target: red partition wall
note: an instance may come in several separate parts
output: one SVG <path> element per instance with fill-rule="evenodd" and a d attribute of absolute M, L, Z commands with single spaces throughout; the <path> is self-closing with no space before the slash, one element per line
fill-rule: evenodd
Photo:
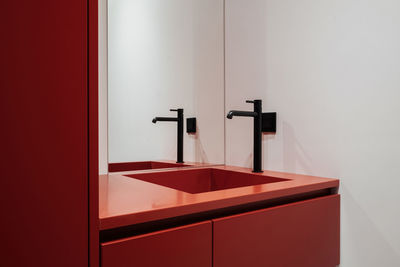
<path fill-rule="evenodd" d="M 89 120 L 88 124 L 89 130 L 89 210 L 89 267 L 99 267 L 99 209 L 98 205 L 99 199 L 99 169 L 98 165 L 99 161 L 98 156 L 98 103 L 98 0 L 88 0 L 88 73 L 88 85 L 89 99 L 88 104 Z"/>
<path fill-rule="evenodd" d="M 18 1 L 5 1 L 1 4 L 0 29 L 1 40 L 0 45 L 0 138 L 1 146 L 0 209 L 1 213 L 0 226 L 1 244 L 0 266 L 88 266 L 89 258 L 89 231 L 92 239 L 96 222 L 92 219 L 89 226 L 89 214 L 94 217 L 97 211 L 89 208 L 89 194 L 92 198 L 91 207 L 96 207 L 95 199 L 96 191 L 91 183 L 89 191 L 89 174 L 95 184 L 94 174 L 97 165 L 93 164 L 96 151 L 95 140 L 88 138 L 96 136 L 98 129 L 89 132 L 89 124 L 93 127 L 98 123 L 91 121 L 98 117 L 92 93 L 97 90 L 97 64 L 93 58 L 94 54 L 89 54 L 89 38 L 92 43 L 97 33 L 92 35 L 88 32 L 89 22 L 94 17 L 89 17 L 89 9 L 98 5 L 86 1 L 78 0 L 61 1 L 47 0 L 20 0 Z"/>

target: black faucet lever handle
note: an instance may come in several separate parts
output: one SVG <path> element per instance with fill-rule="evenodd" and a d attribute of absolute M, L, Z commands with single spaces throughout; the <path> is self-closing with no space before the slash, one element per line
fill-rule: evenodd
<path fill-rule="evenodd" d="M 254 101 L 250 100 L 246 100 L 246 103 L 256 103 Z"/>
<path fill-rule="evenodd" d="M 178 109 L 170 109 L 170 111 L 176 111 L 177 113 Z"/>

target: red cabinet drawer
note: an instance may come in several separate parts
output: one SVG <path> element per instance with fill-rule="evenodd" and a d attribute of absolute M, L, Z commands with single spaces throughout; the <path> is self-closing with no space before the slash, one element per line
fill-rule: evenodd
<path fill-rule="evenodd" d="M 103 243 L 101 245 L 101 251 L 102 267 L 134 267 L 138 266 L 143 267 L 157 267 L 161 266 L 166 267 L 185 267 L 189 266 L 194 267 L 205 267 L 212 266 L 212 225 L 211 221 L 208 221 L 199 223 L 165 230 L 114 241 Z"/>
<path fill-rule="evenodd" d="M 335 195 L 323 197 L 236 215 L 213 220 L 214 240 L 213 238 L 214 267 L 254 267 L 258 266 L 281 267 L 332 267 L 339 264 L 340 218 L 340 195 Z"/>

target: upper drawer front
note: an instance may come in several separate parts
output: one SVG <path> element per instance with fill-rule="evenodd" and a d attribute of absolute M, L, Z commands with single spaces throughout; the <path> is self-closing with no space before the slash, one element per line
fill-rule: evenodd
<path fill-rule="evenodd" d="M 332 267 L 339 264 L 340 218 L 340 195 L 332 195 L 280 206 L 213 220 L 214 232 L 214 267 L 254 267 L 258 266 L 281 267 Z"/>
<path fill-rule="evenodd" d="M 185 267 L 190 266 L 197 267 L 207 267 L 212 265 L 212 224 L 210 220 L 205 222 L 179 227 L 169 229 L 110 242 L 102 243 L 101 248 L 102 267 L 126 267 L 130 266 L 134 267 L 138 266 L 143 267 L 157 267 L 161 266 L 168 267 Z"/>

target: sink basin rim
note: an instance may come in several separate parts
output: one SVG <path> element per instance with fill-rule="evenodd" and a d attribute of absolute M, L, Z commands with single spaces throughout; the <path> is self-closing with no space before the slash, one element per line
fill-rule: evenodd
<path fill-rule="evenodd" d="M 172 170 L 132 174 L 126 174 L 125 176 L 161 186 L 192 194 L 197 194 L 245 187 L 254 186 L 261 186 L 278 182 L 291 181 L 289 179 L 267 176 L 257 173 L 251 173 L 208 167 L 203 168 L 191 169 Z"/>

